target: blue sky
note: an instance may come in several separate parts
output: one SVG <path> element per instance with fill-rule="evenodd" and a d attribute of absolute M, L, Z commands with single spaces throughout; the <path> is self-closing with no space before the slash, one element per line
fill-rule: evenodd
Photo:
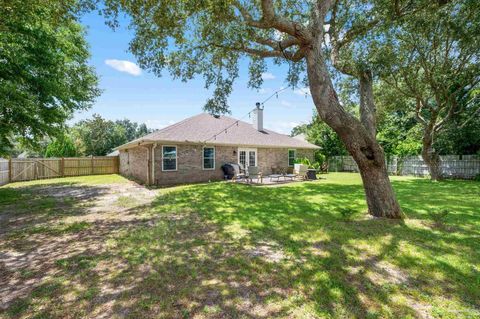
<path fill-rule="evenodd" d="M 118 29 L 114 31 L 105 25 L 103 18 L 94 12 L 83 16 L 82 22 L 86 28 L 88 40 L 92 57 L 90 63 L 95 67 L 100 79 L 100 88 L 104 91 L 89 111 L 76 113 L 71 123 L 88 117 L 97 112 L 103 117 L 112 120 L 126 118 L 136 122 L 145 123 L 150 127 L 156 129 L 161 128 L 201 112 L 206 99 L 210 96 L 210 92 L 206 90 L 202 79 L 194 80 L 184 83 L 178 80 L 173 80 L 166 71 L 162 78 L 157 77 L 145 70 L 140 70 L 136 64 L 135 58 L 128 50 L 128 44 L 134 34 L 127 28 L 125 23 Z M 279 94 L 278 99 L 274 97 L 265 104 L 264 119 L 265 127 L 287 135 L 295 125 L 307 122 L 311 119 L 313 106 L 310 96 L 306 97 L 301 90 L 295 91 L 288 89 Z M 277 90 L 285 86 L 284 78 L 287 72 L 286 67 L 272 66 L 265 75 L 264 88 L 259 92 L 247 88 L 248 74 L 247 61 L 243 61 L 241 65 L 240 77 L 235 84 L 234 91 L 229 100 L 233 117 L 240 118 L 255 106 L 255 102 L 262 101 Z"/>

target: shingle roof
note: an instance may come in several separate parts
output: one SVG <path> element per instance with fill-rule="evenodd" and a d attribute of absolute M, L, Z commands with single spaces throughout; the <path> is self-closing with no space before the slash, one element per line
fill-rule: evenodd
<path fill-rule="evenodd" d="M 206 113 L 201 114 L 191 117 L 172 125 L 156 131 L 143 137 L 118 147 L 118 149 L 127 148 L 141 142 L 167 142 L 190 143 L 204 143 L 212 145 L 232 145 L 245 146 L 268 147 L 284 147 L 295 148 L 318 149 L 319 147 L 303 140 L 293 138 L 289 136 L 271 131 L 266 129 L 261 132 L 254 128 L 252 124 L 226 116 L 215 117 Z"/>

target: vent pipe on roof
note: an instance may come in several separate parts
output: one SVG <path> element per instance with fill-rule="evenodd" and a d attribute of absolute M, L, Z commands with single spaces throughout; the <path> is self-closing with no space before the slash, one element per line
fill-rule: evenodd
<path fill-rule="evenodd" d="M 263 110 L 264 108 L 262 104 L 258 102 L 256 103 L 256 107 L 253 111 L 253 127 L 259 131 L 263 131 Z"/>

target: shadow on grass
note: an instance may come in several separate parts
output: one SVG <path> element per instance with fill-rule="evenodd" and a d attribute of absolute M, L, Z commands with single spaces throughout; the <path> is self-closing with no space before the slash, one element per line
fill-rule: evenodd
<path fill-rule="evenodd" d="M 148 208 L 154 219 L 130 225 L 113 225 L 104 233 L 95 232 L 92 243 L 108 235 L 111 241 L 107 250 L 82 252 L 56 261 L 57 276 L 63 279 L 47 297 L 46 316 L 55 317 L 75 309 L 74 315 L 113 314 L 130 317 L 196 317 L 235 318 L 306 317 L 310 316 L 376 318 L 423 317 L 449 315 L 452 309 L 461 314 L 476 316 L 480 304 L 480 275 L 476 266 L 479 262 L 479 234 L 480 216 L 478 210 L 480 185 L 466 182 L 445 182 L 433 184 L 423 180 L 393 182 L 401 204 L 410 219 L 404 222 L 365 218 L 363 191 L 360 185 L 344 185 L 326 182 L 304 183 L 272 188 L 219 183 L 199 185 L 163 191 Z M 452 229 L 437 229 L 430 227 L 429 210 L 448 209 L 452 212 L 445 221 Z M 33 292 L 28 298 L 19 299 L 8 311 L 16 310 L 12 316 L 27 312 L 39 298 Z M 343 220 L 339 211 L 346 208 L 355 212 L 353 221 Z M 67 290 L 72 293 L 74 302 L 57 304 Z"/>

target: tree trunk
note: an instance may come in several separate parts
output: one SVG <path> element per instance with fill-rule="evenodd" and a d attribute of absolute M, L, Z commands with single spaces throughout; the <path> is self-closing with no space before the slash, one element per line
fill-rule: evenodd
<path fill-rule="evenodd" d="M 435 150 L 433 146 L 433 129 L 429 129 L 429 127 L 427 127 L 424 132 L 424 135 L 422 141 L 422 157 L 429 170 L 432 181 L 437 181 L 442 179 L 441 164 L 441 160 L 439 154 Z"/>
<path fill-rule="evenodd" d="M 389 179 L 383 150 L 376 140 L 375 134 L 341 106 L 331 80 L 321 49 L 321 42 L 319 41 L 308 50 L 306 54 L 308 79 L 313 100 L 321 119 L 337 133 L 358 165 L 364 186 L 369 213 L 376 217 L 399 218 L 403 217 L 402 213 Z"/>
<path fill-rule="evenodd" d="M 364 70 L 360 72 L 359 79 L 360 103 L 360 121 L 371 135 L 376 139 L 376 109 L 374 101 L 373 88 L 373 76 L 371 70 Z"/>

